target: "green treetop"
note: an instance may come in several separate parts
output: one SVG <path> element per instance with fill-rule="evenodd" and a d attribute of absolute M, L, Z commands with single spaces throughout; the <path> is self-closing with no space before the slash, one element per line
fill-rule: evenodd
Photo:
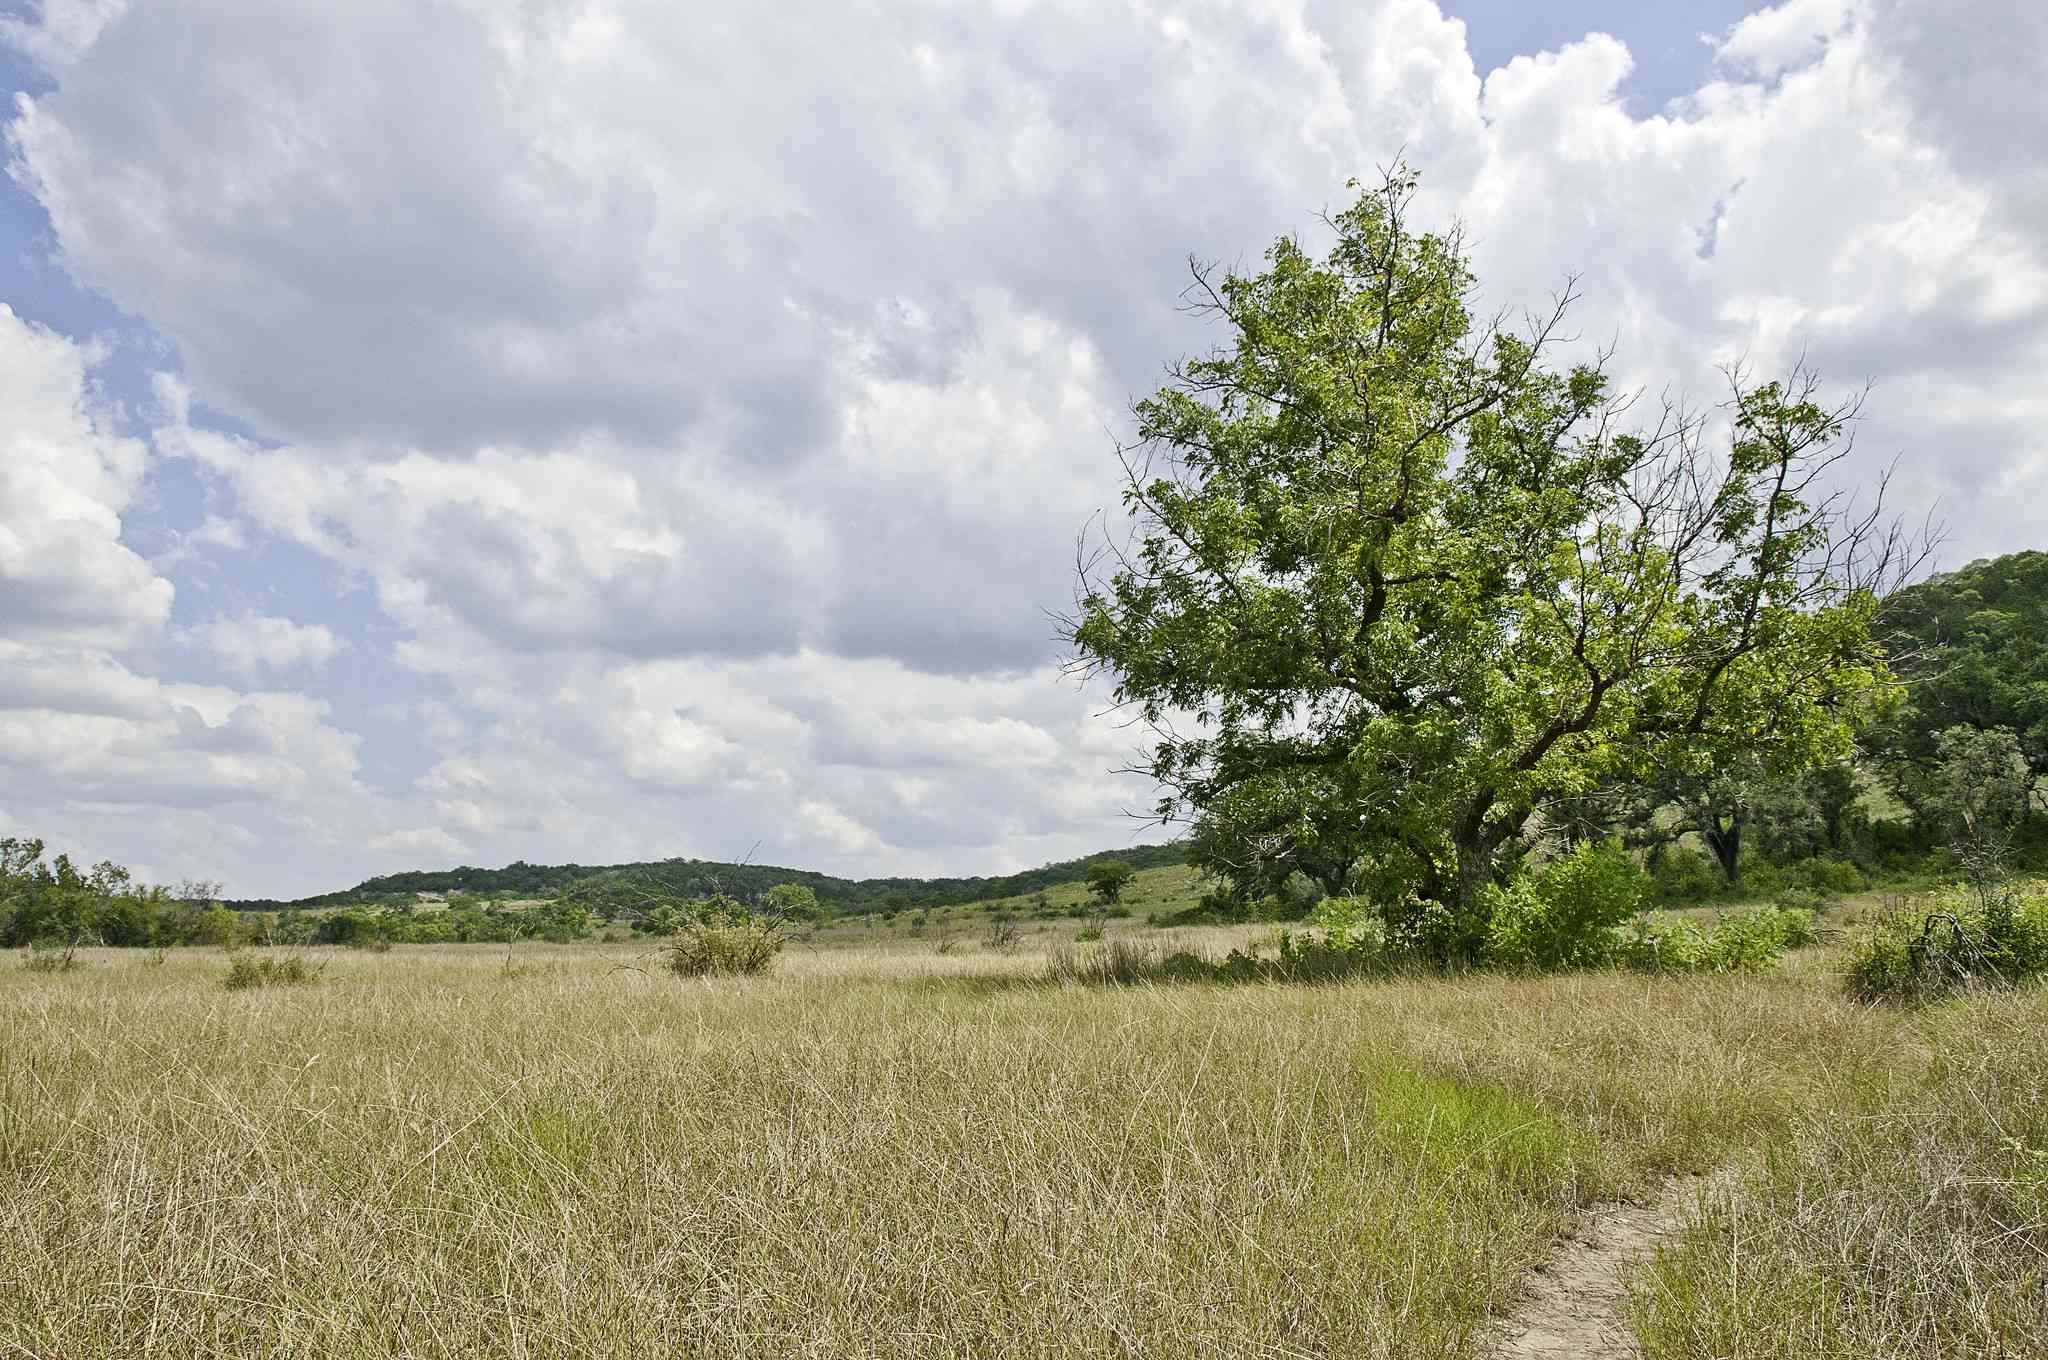
<path fill-rule="evenodd" d="M 1547 367 L 1571 293 L 1519 335 L 1470 316 L 1474 281 L 1457 234 L 1416 233 L 1405 220 L 1415 181 L 1400 171 L 1329 222 L 1337 242 L 1322 261 L 1283 238 L 1251 277 L 1195 269 L 1197 308 L 1228 327 L 1223 347 L 1175 367 L 1171 384 L 1136 407 L 1138 442 L 1122 451 L 1134 534 L 1085 568 L 1067 631 L 1077 672 L 1102 674 L 1158 735 L 1143 769 L 1162 785 L 1161 819 L 1193 821 L 1196 858 L 1235 883 L 1261 884 L 1298 867 L 1333 892 L 1369 892 L 1395 929 L 1446 963 L 1471 958 L 1485 930 L 1486 888 L 1506 875 L 1540 806 L 1659 768 L 1711 770 L 1741 755 L 1791 770 L 1848 749 L 1848 721 L 1887 681 L 1869 626 L 1879 593 L 1908 562 L 1899 535 L 1822 484 L 1841 454 L 1853 405 L 1824 405 L 1810 376 L 1754 385 L 1732 372 L 1724 441 L 1710 449 L 1711 421 L 1678 407 L 1637 429 L 1598 366 Z"/>

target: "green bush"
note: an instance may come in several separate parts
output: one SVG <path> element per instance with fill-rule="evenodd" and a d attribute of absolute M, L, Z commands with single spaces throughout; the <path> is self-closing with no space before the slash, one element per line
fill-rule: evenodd
<path fill-rule="evenodd" d="M 1544 865 L 1536 873 L 1521 875 L 1507 886 L 1487 890 L 1488 927 L 1482 959 L 1490 965 L 1544 972 L 1602 966 L 1610 963 L 1620 942 L 1619 927 L 1642 911 L 1650 890 L 1650 880 L 1619 846 L 1584 844 Z"/>
<path fill-rule="evenodd" d="M 635 932 L 659 937 L 671 937 L 682 929 L 686 921 L 684 914 L 673 904 L 663 904 L 646 911 L 632 920 L 630 928 Z"/>
<path fill-rule="evenodd" d="M 1383 946 L 1383 936 L 1369 930 L 1339 935 L 1326 930 L 1316 935 L 1303 937 L 1284 931 L 1278 942 L 1278 957 L 1269 961 L 1234 951 L 1225 961 L 1225 970 L 1231 977 L 1260 978 L 1291 982 L 1318 982 L 1385 973 L 1392 961 Z"/>
<path fill-rule="evenodd" d="M 1101 941 L 1104 934 L 1103 929 L 1095 924 L 1084 927 L 1077 932 L 1075 938 L 1077 942 L 1086 943 Z"/>
<path fill-rule="evenodd" d="M 668 968 L 680 977 L 757 975 L 767 972 L 787 941 L 781 921 L 752 915 L 721 897 L 698 918 L 683 925 L 664 948 Z"/>
<path fill-rule="evenodd" d="M 1819 856 L 1793 862 L 1785 867 L 1785 876 L 1789 885 L 1828 895 L 1840 895 L 1863 891 L 1868 885 L 1865 875 L 1856 864 L 1846 859 Z"/>
<path fill-rule="evenodd" d="M 1857 940 L 1844 979 L 1851 994 L 1863 1000 L 1914 1003 L 1932 1000 L 1972 987 L 2010 985 L 2048 972 L 2048 891 L 2036 884 L 2026 889 L 2003 888 L 1977 898 L 1957 888 L 1910 908 L 1902 906 L 1884 914 Z"/>
<path fill-rule="evenodd" d="M 239 953 L 231 961 L 222 983 L 225 990 L 241 990 L 272 986 L 294 985 L 314 981 L 318 973 L 300 956 L 259 957 Z"/>
<path fill-rule="evenodd" d="M 1615 962 L 1645 972 L 1683 973 L 1696 972 L 1719 973 L 1759 971 L 1774 964 L 1786 949 L 1810 943 L 1815 939 L 1813 913 L 1801 909 L 1769 907 L 1725 915 L 1708 930 L 1691 921 L 1653 922 L 1643 917 L 1620 941 Z"/>
<path fill-rule="evenodd" d="M 1663 903 L 1691 903 L 1709 900 L 1723 895 L 1727 889 L 1726 878 L 1716 862 L 1703 853 L 1688 846 L 1676 846 L 1667 849 L 1658 857 L 1651 874 L 1656 900 Z"/>
<path fill-rule="evenodd" d="M 1324 948 L 1340 951 L 1363 963 L 1380 964 L 1386 960 L 1388 953 L 1388 936 L 1381 914 L 1367 898 L 1355 897 L 1328 897 L 1319 902 L 1309 915 L 1308 924 L 1317 931 L 1316 942 Z"/>

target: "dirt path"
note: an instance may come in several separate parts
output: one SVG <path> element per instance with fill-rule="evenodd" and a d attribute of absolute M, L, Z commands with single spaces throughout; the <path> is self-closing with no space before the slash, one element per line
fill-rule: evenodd
<path fill-rule="evenodd" d="M 1682 1227 L 1684 1214 L 1706 1183 L 1705 1177 L 1689 1176 L 1666 1181 L 1653 1202 L 1642 1206 L 1617 1203 L 1599 1204 L 1580 1217 L 1545 1262 L 1526 1279 L 1527 1294 L 1505 1320 L 1505 1338 L 1492 1354 L 1500 1360 L 1638 1360 L 1641 1354 L 1623 1314 L 1629 1271 L 1659 1244 L 1675 1237 Z"/>

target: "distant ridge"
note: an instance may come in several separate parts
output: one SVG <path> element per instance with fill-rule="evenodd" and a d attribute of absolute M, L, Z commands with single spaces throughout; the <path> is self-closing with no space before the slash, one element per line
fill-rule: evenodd
<path fill-rule="evenodd" d="M 603 866 L 535 865 L 518 860 L 498 870 L 465 866 L 444 870 L 414 870 L 369 878 L 349 889 L 293 900 L 241 899 L 226 904 L 237 910 L 275 910 L 411 902 L 421 893 L 469 893 L 481 896 L 548 897 L 573 887 L 602 896 L 657 882 L 663 891 L 688 898 L 720 891 L 748 899 L 779 883 L 798 883 L 813 889 L 823 906 L 839 915 L 898 907 L 942 906 L 1030 893 L 1057 884 L 1084 880 L 1089 866 L 1100 859 L 1120 859 L 1139 869 L 1182 864 L 1188 860 L 1185 845 L 1171 843 L 1107 850 L 1013 874 L 987 877 L 845 879 L 812 871 L 770 865 L 726 863 L 683 858 Z"/>

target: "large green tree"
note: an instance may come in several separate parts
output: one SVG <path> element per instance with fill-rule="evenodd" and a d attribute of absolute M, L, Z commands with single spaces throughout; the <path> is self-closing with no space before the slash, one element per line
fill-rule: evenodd
<path fill-rule="evenodd" d="M 1901 590 L 1887 601 L 1877 626 L 1896 655 L 1895 668 L 1906 683 L 1907 701 L 1873 733 L 1873 751 L 1901 795 L 1917 804 L 1918 792 L 1944 761 L 1941 738 L 1953 728 L 2009 729 L 2034 785 L 2048 779 L 2048 552 L 2028 551 L 1974 563 Z"/>
<path fill-rule="evenodd" d="M 1597 364 L 1550 365 L 1572 290 L 1519 332 L 1472 318 L 1475 282 L 1458 236 L 1411 229 L 1412 175 L 1398 171 L 1329 221 L 1335 244 L 1318 260 L 1293 238 L 1277 242 L 1256 275 L 1195 269 L 1194 305 L 1228 329 L 1223 346 L 1175 367 L 1170 385 L 1135 407 L 1138 439 L 1122 450 L 1133 531 L 1086 564 L 1068 631 L 1077 672 L 1112 676 L 1116 695 L 1158 734 L 1143 768 L 1162 785 L 1161 819 L 1194 821 L 1197 853 L 1218 873 L 1270 876 L 1288 864 L 1374 895 L 1392 926 L 1447 963 L 1477 956 L 1489 899 L 1541 805 L 1658 769 L 1709 771 L 1742 755 L 1787 770 L 1847 751 L 1849 719 L 1886 681 L 1868 625 L 1902 544 L 1875 511 L 1826 490 L 1854 405 L 1823 405 L 1811 376 L 1754 384 L 1734 372 L 1724 420 L 1670 407 L 1638 427 Z"/>

